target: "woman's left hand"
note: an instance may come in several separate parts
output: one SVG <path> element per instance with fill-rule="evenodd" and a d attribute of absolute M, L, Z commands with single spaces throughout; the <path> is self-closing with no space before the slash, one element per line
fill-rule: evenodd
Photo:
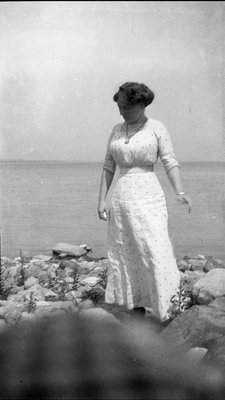
<path fill-rule="evenodd" d="M 190 198 L 184 194 L 179 194 L 176 196 L 178 201 L 182 204 L 187 204 L 188 206 L 188 212 L 191 213 L 192 207 L 192 203 Z"/>

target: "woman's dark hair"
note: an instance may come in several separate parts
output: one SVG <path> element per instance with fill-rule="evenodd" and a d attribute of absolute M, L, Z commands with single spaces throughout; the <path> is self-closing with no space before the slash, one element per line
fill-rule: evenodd
<path fill-rule="evenodd" d="M 119 87 L 119 89 L 115 95 L 114 94 L 113 99 L 116 103 L 117 101 L 120 93 L 124 95 L 128 105 L 142 104 L 146 107 L 151 104 L 154 98 L 154 94 L 151 89 L 149 89 L 146 85 L 142 83 L 131 82 L 127 82 L 125 83 Z"/>

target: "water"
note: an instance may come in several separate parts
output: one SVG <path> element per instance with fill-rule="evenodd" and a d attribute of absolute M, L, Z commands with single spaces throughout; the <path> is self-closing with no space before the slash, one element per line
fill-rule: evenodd
<path fill-rule="evenodd" d="M 63 242 L 80 245 L 86 243 L 93 248 L 93 256 L 99 257 L 107 255 L 107 223 L 98 219 L 97 208 L 98 194 L 102 168 L 102 163 L 72 163 L 23 162 L 19 163 L 0 163 L 0 181 L 1 185 L 0 202 L 0 212 L 2 236 L 2 256 L 17 257 L 21 248 L 25 255 L 50 254 L 56 243 Z M 200 254 L 211 255 L 218 258 L 225 258 L 224 234 L 225 232 L 224 203 L 225 174 L 224 163 L 183 163 L 181 171 L 183 186 L 192 199 L 193 205 L 192 213 L 188 214 L 186 206 L 177 203 L 172 188 L 159 161 L 155 170 L 166 196 L 169 214 L 169 231 L 176 257 L 178 258 L 188 255 L 192 256 Z M 115 182 L 108 193 L 110 199 Z"/>

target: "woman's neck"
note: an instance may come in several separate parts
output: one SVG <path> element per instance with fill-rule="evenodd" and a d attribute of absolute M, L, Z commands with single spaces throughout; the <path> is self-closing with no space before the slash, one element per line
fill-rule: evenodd
<path fill-rule="evenodd" d="M 132 122 L 127 122 L 127 124 L 131 127 L 138 125 L 146 121 L 147 120 L 147 116 L 146 118 L 145 114 L 143 114 L 137 118 L 138 119 Z"/>

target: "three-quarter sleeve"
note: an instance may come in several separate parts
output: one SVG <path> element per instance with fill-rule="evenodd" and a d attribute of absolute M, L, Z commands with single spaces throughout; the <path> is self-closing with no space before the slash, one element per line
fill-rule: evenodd
<path fill-rule="evenodd" d="M 160 122 L 155 129 L 155 133 L 157 137 L 158 141 L 158 154 L 160 158 L 166 172 L 167 173 L 169 172 L 168 171 L 174 167 L 180 167 L 180 165 L 178 161 L 174 152 L 172 141 L 170 136 L 165 126 L 161 123 Z"/>
<path fill-rule="evenodd" d="M 114 132 L 112 131 L 108 140 L 108 142 L 106 152 L 105 158 L 103 166 L 103 169 L 105 169 L 113 173 L 115 173 L 116 169 L 116 164 L 111 153 L 110 148 L 111 140 Z"/>

